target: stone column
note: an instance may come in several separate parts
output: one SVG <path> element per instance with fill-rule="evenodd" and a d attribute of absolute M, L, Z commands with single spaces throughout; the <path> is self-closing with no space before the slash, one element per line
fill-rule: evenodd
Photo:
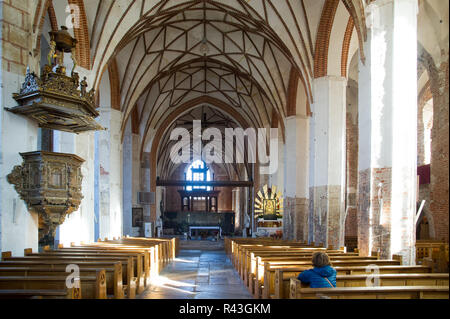
<path fill-rule="evenodd" d="M 417 0 L 377 0 L 367 7 L 368 27 L 368 40 L 365 44 L 366 61 L 364 66 L 360 61 L 359 96 L 359 169 L 358 220 L 359 228 L 358 245 L 363 255 L 378 250 L 383 258 L 389 258 L 394 254 L 401 254 L 406 265 L 414 262 L 415 227 L 414 220 L 416 208 L 417 120 Z"/>
<path fill-rule="evenodd" d="M 240 195 L 239 188 L 234 188 L 232 191 L 233 210 L 235 214 L 235 231 L 241 230 L 243 228 L 243 224 L 242 219 L 240 205 Z"/>
<path fill-rule="evenodd" d="M 100 196 L 99 200 L 100 208 L 100 238 L 109 238 L 122 236 L 122 204 L 123 200 L 122 189 L 122 150 L 120 128 L 123 114 L 119 111 L 108 107 L 103 107 L 99 109 L 100 115 L 97 121 L 107 130 L 98 132 L 99 156 L 99 168 L 100 172 L 99 181 L 99 188 Z"/>
<path fill-rule="evenodd" d="M 285 125 L 286 129 L 285 162 L 285 193 L 283 223 L 283 235 L 285 239 L 307 240 L 308 234 L 308 206 L 309 202 L 308 185 L 308 168 L 309 160 L 308 156 L 309 144 L 309 117 L 298 115 L 287 117 Z"/>
<path fill-rule="evenodd" d="M 56 152 L 76 154 L 85 160 L 81 168 L 81 172 L 83 176 L 82 185 L 82 190 L 83 198 L 77 211 L 67 216 L 63 224 L 57 228 L 56 237 L 57 241 L 65 246 L 69 246 L 72 241 L 78 243 L 81 241 L 89 242 L 95 240 L 95 194 L 96 190 L 95 183 L 95 132 L 88 132 L 77 134 L 59 131 L 54 131 L 54 151 Z"/>
<path fill-rule="evenodd" d="M 436 61 L 436 65 L 431 68 L 430 77 L 431 89 L 433 96 L 433 121 L 431 151 L 431 177 L 430 192 L 431 198 L 430 209 L 433 217 L 435 228 L 435 239 L 440 240 L 449 241 L 449 163 L 449 62 L 448 41 L 447 48 L 441 51 L 440 61 Z"/>
<path fill-rule="evenodd" d="M 126 235 L 132 236 L 132 218 L 133 196 L 133 138 L 131 130 L 131 120 L 129 120 L 125 129 L 123 140 L 123 207 L 123 233 L 126 237 Z"/>
<path fill-rule="evenodd" d="M 141 181 L 141 185 L 140 192 L 150 192 L 151 190 L 151 154 L 147 152 L 144 152 L 143 155 L 141 165 L 141 171 L 140 175 Z M 144 222 L 153 222 L 153 227 L 154 225 L 154 221 L 156 220 L 151 219 L 151 205 L 147 204 L 142 204 L 144 216 Z"/>
<path fill-rule="evenodd" d="M 312 107 L 314 125 L 311 130 L 313 146 L 311 150 L 311 159 L 314 163 L 310 170 L 312 177 L 310 181 L 310 194 L 312 201 L 311 211 L 313 230 L 313 236 L 312 240 L 316 243 L 322 243 L 326 246 L 331 245 L 336 248 L 343 246 L 344 242 L 345 214 L 345 179 L 346 145 L 346 79 L 342 77 L 329 76 L 315 79 L 314 90 L 315 102 Z"/>
<path fill-rule="evenodd" d="M 277 170 L 274 174 L 270 175 L 269 176 L 269 183 L 276 186 L 278 190 L 276 191 L 280 191 L 284 199 L 285 193 L 284 187 L 285 183 L 284 181 L 285 175 L 285 142 L 283 139 L 283 135 L 280 128 L 278 130 L 278 166 Z"/>

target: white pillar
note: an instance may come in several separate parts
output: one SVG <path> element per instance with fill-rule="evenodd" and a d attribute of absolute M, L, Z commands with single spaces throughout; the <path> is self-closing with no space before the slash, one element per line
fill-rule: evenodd
<path fill-rule="evenodd" d="M 300 240 L 307 240 L 308 232 L 308 214 L 309 200 L 308 181 L 309 177 L 308 173 L 309 159 L 308 155 L 309 145 L 309 118 L 301 115 L 286 117 L 285 129 L 286 127 L 285 164 L 285 198 L 283 220 L 283 233 L 285 238 Z"/>
<path fill-rule="evenodd" d="M 123 216 L 122 207 L 123 198 L 122 191 L 122 150 L 120 129 L 122 120 L 122 112 L 107 107 L 98 109 L 100 114 L 98 121 L 106 130 L 99 132 L 99 153 L 100 177 L 99 181 L 100 201 L 100 238 L 108 237 L 109 238 L 122 236 L 122 220 Z"/>
<path fill-rule="evenodd" d="M 132 217 L 133 195 L 133 149 L 131 127 L 131 120 L 129 120 L 126 127 L 123 140 L 123 233 L 126 237 L 126 235 L 132 236 Z"/>
<path fill-rule="evenodd" d="M 87 242 L 94 241 L 95 215 L 94 195 L 95 191 L 94 183 L 95 179 L 95 132 L 89 132 L 76 134 L 58 131 L 54 131 L 54 151 L 57 152 L 75 154 L 85 160 L 81 168 L 81 172 L 83 177 L 82 182 L 82 190 L 83 198 L 78 210 L 67 216 L 63 224 L 58 227 L 57 233 L 59 236 L 59 242 L 66 246 L 70 245 L 71 242 L 78 242 L 83 241 Z"/>
<path fill-rule="evenodd" d="M 141 164 L 141 168 L 140 175 L 141 183 L 140 192 L 151 193 L 151 153 L 144 152 Z M 151 220 L 151 204 L 142 204 L 144 216 L 144 222 L 152 222 L 152 233 L 155 225 L 155 221 Z"/>
<path fill-rule="evenodd" d="M 360 64 L 359 103 L 359 125 L 360 129 L 359 146 L 359 245 L 363 253 L 368 253 L 374 250 L 381 252 L 382 257 L 388 258 L 395 254 L 402 254 L 404 263 L 414 263 L 415 224 L 414 219 L 416 207 L 417 127 L 417 0 L 377 0 L 367 7 L 369 33 L 365 49 L 367 59 L 365 65 Z"/>
<path fill-rule="evenodd" d="M 315 243 L 322 243 L 326 245 L 332 245 L 336 248 L 343 246 L 344 242 L 345 179 L 346 139 L 346 79 L 342 77 L 328 76 L 314 80 L 314 91 L 315 101 L 312 106 L 313 120 L 314 124 L 311 131 L 313 144 L 311 158 L 314 164 L 311 168 L 312 179 L 310 179 L 311 185 L 312 207 L 313 239 Z"/>

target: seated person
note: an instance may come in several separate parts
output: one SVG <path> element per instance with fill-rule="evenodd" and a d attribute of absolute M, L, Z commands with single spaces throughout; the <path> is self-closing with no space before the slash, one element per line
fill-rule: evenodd
<path fill-rule="evenodd" d="M 298 279 L 303 283 L 310 284 L 310 288 L 336 288 L 336 270 L 332 267 L 330 262 L 329 257 L 326 253 L 322 252 L 315 252 L 312 257 L 312 263 L 315 268 L 304 271 L 299 274 Z"/>

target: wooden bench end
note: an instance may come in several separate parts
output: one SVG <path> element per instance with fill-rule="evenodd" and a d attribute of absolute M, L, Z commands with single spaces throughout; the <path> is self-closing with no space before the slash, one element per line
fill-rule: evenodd
<path fill-rule="evenodd" d="M 5 260 L 7 258 L 11 258 L 12 256 L 12 252 L 10 251 L 4 251 L 6 252 L 2 252 L 2 260 Z"/>

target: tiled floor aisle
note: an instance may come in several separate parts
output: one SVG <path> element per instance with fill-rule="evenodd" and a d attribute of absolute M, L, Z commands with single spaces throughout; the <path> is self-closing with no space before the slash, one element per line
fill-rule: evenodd
<path fill-rule="evenodd" d="M 160 274 L 160 279 L 137 298 L 148 299 L 251 299 L 252 297 L 240 279 L 238 274 L 223 250 L 181 250 L 179 255 L 176 260 L 166 267 Z"/>

